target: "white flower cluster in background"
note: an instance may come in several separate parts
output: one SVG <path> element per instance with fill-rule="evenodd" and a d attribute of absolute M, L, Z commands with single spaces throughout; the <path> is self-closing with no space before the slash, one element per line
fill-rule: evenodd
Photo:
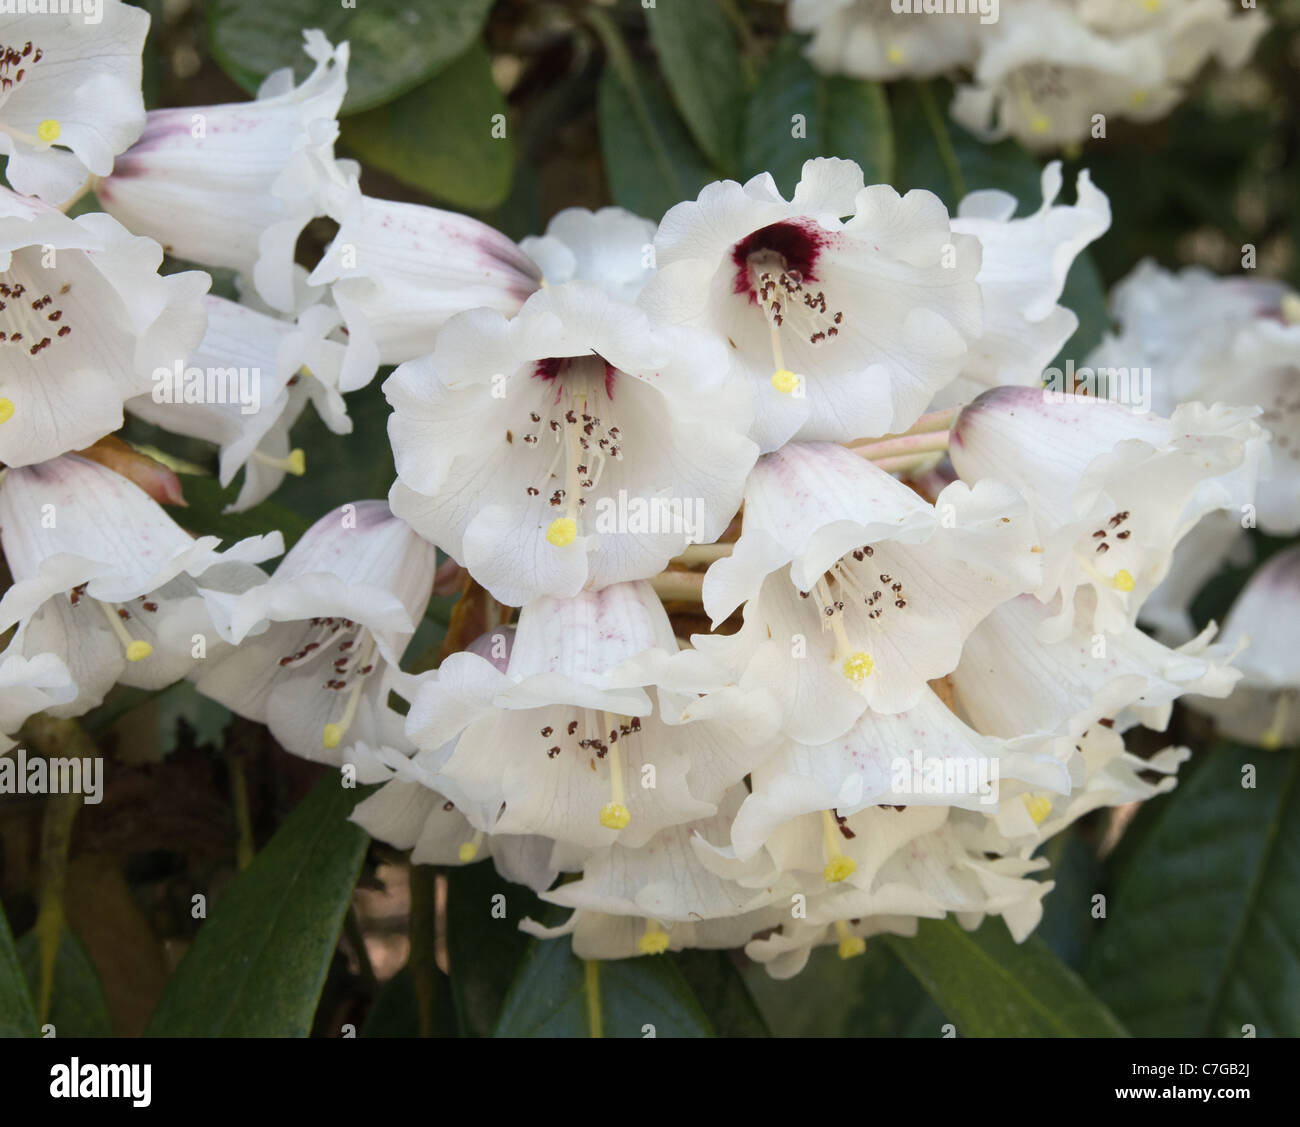
<path fill-rule="evenodd" d="M 130 65 L 100 70 L 71 28 L 44 21 L 39 60 L 67 58 L 65 81 L 94 88 L 115 155 L 81 147 L 80 133 L 12 118 L 33 194 L 1 194 L 0 540 L 14 583 L 0 601 L 0 629 L 15 631 L 0 661 L 0 730 L 8 737 L 34 712 L 81 716 L 118 684 L 157 689 L 179 680 L 268 728 L 284 749 L 379 786 L 352 817 L 423 864 L 482 860 L 573 912 L 560 928 L 583 958 L 614 958 L 688 947 L 737 947 L 787 977 L 823 942 L 851 957 L 870 937 L 951 913 L 968 928 L 995 914 L 1022 940 L 1042 916 L 1041 842 L 1086 812 L 1167 791 L 1185 748 L 1139 758 L 1124 746 L 1132 729 L 1165 730 L 1176 697 L 1222 701 L 1242 675 L 1229 663 L 1259 624 L 1250 596 L 1219 643 L 1213 627 L 1168 647 L 1135 625 L 1198 521 L 1253 505 L 1269 442 L 1294 435 L 1265 375 L 1287 360 L 1291 329 L 1259 325 L 1282 299 L 1242 293 L 1243 336 L 1224 340 L 1225 364 L 1251 364 L 1262 382 L 1225 390 L 1211 371 L 1150 412 L 1111 398 L 1040 387 L 1042 372 L 1078 326 L 1060 299 L 1072 260 L 1110 224 L 1109 200 L 1083 173 L 1066 205 L 1059 164 L 1044 169 L 1041 205 L 1022 218 L 1005 192 L 975 192 L 952 217 L 934 194 L 869 184 L 848 160 L 810 160 L 789 200 L 769 175 L 711 184 L 655 224 L 618 209 L 563 211 L 523 245 L 464 215 L 362 195 L 354 166 L 333 156 L 349 50 L 305 33 L 315 70 L 299 85 L 279 72 L 246 104 L 142 113 Z M 191 538 L 144 489 L 85 452 L 132 414 L 219 446 L 222 485 L 245 473 L 236 508 L 253 506 L 304 465 L 287 434 L 309 399 L 334 431 L 349 431 L 343 395 L 366 385 L 382 365 L 398 365 L 384 383 L 397 479 L 387 500 L 359 499 L 320 518 L 269 575 L 259 566 L 285 547 L 274 530 L 220 550 L 216 537 Z M 402 669 L 432 590 L 440 550 L 518 618 L 422 673 Z M 258 370 L 260 381 L 227 400 L 155 379 L 171 368 Z M 204 273 L 157 274 L 163 250 L 240 273 L 241 302 L 207 297 Z M 340 224 L 335 241 L 309 270 L 294 266 L 296 236 L 319 215 Z M 1264 646 L 1252 692 L 1296 691 L 1294 659 Z M 63 170 L 75 158 L 93 177 L 105 213 L 62 215 L 80 180 Z M 1147 325 L 1139 286 L 1117 309 L 1126 335 Z M 683 603 L 704 608 L 713 631 L 679 629 Z M 137 62 L 145 25 L 107 3 L 127 33 Z M 1294 485 L 1283 486 L 1277 520 L 1294 519 Z M 1294 561 L 1260 581 L 1294 588 Z M 1085 27 L 1100 5 L 1058 7 Z M 1177 328 L 1151 350 L 1186 343 Z"/>
<path fill-rule="evenodd" d="M 1270 22 L 1261 10 L 1244 11 L 1234 0 L 963 0 L 789 0 L 789 19 L 795 30 L 811 33 L 806 55 L 821 72 L 881 81 L 961 76 L 951 110 L 956 120 L 988 141 L 1013 136 L 1029 148 L 1044 150 L 1080 143 L 1093 136 L 1098 116 L 1142 122 L 1163 118 L 1185 95 L 1187 85 L 1211 61 L 1229 70 L 1244 66 Z"/>

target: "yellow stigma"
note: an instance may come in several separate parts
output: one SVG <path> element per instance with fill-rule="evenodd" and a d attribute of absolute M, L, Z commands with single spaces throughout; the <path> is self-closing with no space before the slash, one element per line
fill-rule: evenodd
<path fill-rule="evenodd" d="M 658 955 L 667 951 L 670 943 L 669 935 L 658 926 L 657 922 L 648 919 L 646 929 L 638 940 L 638 951 L 644 955 Z"/>
<path fill-rule="evenodd" d="M 1051 813 L 1053 808 L 1051 801 L 1043 796 L 1035 796 L 1025 795 L 1023 800 L 1029 815 L 1036 825 L 1041 825 Z"/>
<path fill-rule="evenodd" d="M 1135 586 L 1135 581 L 1131 573 L 1127 569 L 1122 569 L 1115 574 L 1112 580 L 1113 586 L 1117 589 L 1123 592 L 1128 592 L 1133 590 Z"/>
<path fill-rule="evenodd" d="M 148 658 L 152 652 L 152 647 L 148 642 L 141 640 L 134 640 L 128 644 L 125 650 L 125 655 L 128 662 L 137 662 Z"/>
<path fill-rule="evenodd" d="M 838 954 L 841 959 L 847 959 L 861 955 L 865 952 L 866 945 L 864 939 L 851 933 L 845 921 L 839 919 L 836 923 L 836 931 L 839 938 L 838 947 Z"/>
<path fill-rule="evenodd" d="M 1133 107 L 1138 108 L 1144 105 L 1148 98 L 1148 91 L 1142 90 L 1134 90 L 1130 96 L 1130 100 Z"/>
<path fill-rule="evenodd" d="M 780 393 L 789 394 L 795 390 L 799 382 L 799 377 L 791 370 L 783 368 L 775 371 L 771 378 L 771 386 Z"/>
<path fill-rule="evenodd" d="M 567 517 L 563 517 L 553 520 L 546 531 L 546 540 L 551 544 L 557 547 L 565 547 L 573 543 L 577 534 L 577 525 L 574 519 Z"/>
<path fill-rule="evenodd" d="M 823 879 L 829 883 L 839 883 L 856 871 L 856 864 L 848 855 L 841 854 L 832 858 L 825 866 L 823 870 Z"/>
<path fill-rule="evenodd" d="M 37 128 L 37 134 L 41 141 L 49 143 L 57 141 L 61 132 L 61 128 L 59 122 L 55 119 L 47 119 L 40 122 Z"/>
<path fill-rule="evenodd" d="M 628 808 L 622 802 L 610 802 L 603 806 L 599 813 L 599 821 L 601 825 L 607 828 L 618 830 L 625 828 L 629 824 L 631 817 Z"/>
<path fill-rule="evenodd" d="M 856 651 L 844 660 L 842 670 L 844 677 L 854 682 L 861 682 L 869 676 L 874 667 L 873 659 L 863 651 Z"/>
<path fill-rule="evenodd" d="M 1162 0 L 1143 0 L 1143 4 L 1147 11 L 1153 13 L 1158 12 L 1162 6 Z"/>
<path fill-rule="evenodd" d="M 1038 114 L 1030 121 L 1030 128 L 1032 132 L 1039 134 L 1046 133 L 1050 127 L 1050 119 L 1044 115 Z"/>
<path fill-rule="evenodd" d="M 343 737 L 345 730 L 342 725 L 335 723 L 327 723 L 322 730 L 322 746 L 326 749 L 333 749 L 338 747 Z"/>
<path fill-rule="evenodd" d="M 898 45 L 892 43 L 887 51 L 887 58 L 890 63 L 896 65 L 902 63 L 904 59 L 904 53 Z"/>
<path fill-rule="evenodd" d="M 1259 738 L 1259 746 L 1265 750 L 1276 750 L 1281 747 L 1286 731 L 1290 707 L 1288 693 L 1284 690 L 1279 696 L 1270 727 L 1262 732 Z"/>
<path fill-rule="evenodd" d="M 0 398 L 0 423 L 7 422 L 13 415 L 15 411 L 15 406 L 11 400 L 7 398 Z"/>
<path fill-rule="evenodd" d="M 303 476 L 305 473 L 305 456 L 304 451 L 300 448 L 295 448 L 290 453 L 285 462 L 285 469 L 287 473 L 296 476 Z"/>

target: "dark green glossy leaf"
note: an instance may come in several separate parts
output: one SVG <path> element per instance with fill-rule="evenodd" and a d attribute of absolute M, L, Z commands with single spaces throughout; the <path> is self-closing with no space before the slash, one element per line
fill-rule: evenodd
<path fill-rule="evenodd" d="M 1033 935 L 1022 944 L 1015 944 L 1001 919 L 991 918 L 973 934 L 962 930 L 952 919 L 921 921 L 915 938 L 890 937 L 885 941 L 919 981 L 956 1027 L 958 1037 L 1125 1037 L 1124 1027 L 1073 971 L 1059 960 L 1043 940 Z"/>
<path fill-rule="evenodd" d="M 1293 753 L 1238 749 L 1228 746 L 1208 754 L 1206 762 L 1165 799 L 1138 846 L 1129 854 L 1109 902 L 1107 920 L 1084 968 L 1087 980 L 1136 1034 L 1146 1036 L 1241 1036 L 1248 1025 L 1260 1036 L 1300 1036 L 1300 901 L 1294 893 L 1300 881 L 1300 757 Z M 1243 787 L 1243 766 L 1254 765 L 1256 787 Z"/>
<path fill-rule="evenodd" d="M 56 957 L 48 1023 L 53 1025 L 56 1037 L 112 1037 L 111 1021 L 97 971 L 86 950 L 77 937 L 65 927 L 61 934 L 59 949 Z M 18 943 L 18 950 L 33 996 L 39 991 L 40 969 L 39 940 L 33 931 L 26 934 Z"/>
<path fill-rule="evenodd" d="M 267 74 L 290 65 L 299 81 L 310 72 L 311 62 L 302 50 L 302 30 L 318 27 L 334 45 L 345 40 L 351 45 L 345 112 L 357 112 L 387 103 L 428 79 L 452 62 L 478 37 L 493 0 L 441 0 L 436 4 L 413 4 L 397 0 L 288 0 L 212 0 L 208 8 L 209 41 L 214 58 L 234 80 L 253 94 Z"/>
<path fill-rule="evenodd" d="M 682 951 L 674 954 L 672 959 L 707 1016 L 718 1037 L 766 1037 L 771 1035 L 766 1022 L 729 952 L 699 949 Z"/>
<path fill-rule="evenodd" d="M 422 190 L 455 207 L 483 211 L 500 205 L 509 195 L 513 162 L 511 139 L 504 132 L 505 99 L 493 80 L 489 55 L 481 44 L 475 44 L 441 73 L 389 104 L 344 121 L 341 140 L 346 149 L 365 162 L 387 172 L 409 186 Z"/>
<path fill-rule="evenodd" d="M 225 889 L 168 983 L 148 1030 L 155 1036 L 307 1036 L 368 842 L 366 834 L 346 819 L 362 792 L 341 787 L 339 776 L 324 777 L 286 820 L 251 865 Z"/>
<path fill-rule="evenodd" d="M 843 157 L 862 165 L 866 184 L 887 183 L 893 180 L 895 159 L 894 139 L 888 102 L 880 84 L 839 77 L 824 77 L 815 72 L 802 54 L 805 38 L 791 35 L 782 40 L 764 70 L 748 102 L 742 165 L 745 177 L 770 171 L 787 198 L 798 181 L 804 161 L 816 157 Z"/>

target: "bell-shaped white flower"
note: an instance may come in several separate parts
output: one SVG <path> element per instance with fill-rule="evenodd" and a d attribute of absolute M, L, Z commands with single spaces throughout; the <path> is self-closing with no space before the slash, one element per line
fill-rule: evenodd
<path fill-rule="evenodd" d="M 1264 433 L 1251 419 L 1258 409 L 1186 404 L 1167 420 L 1100 398 L 1005 386 L 984 393 L 962 412 L 952 430 L 950 457 L 960 477 L 969 483 L 992 479 L 1008 483 L 1027 499 L 1041 538 L 1045 577 L 1037 597 L 1048 603 L 1060 592 L 1059 614 L 1045 627 L 1061 636 L 1072 630 L 1075 591 L 1091 588 L 1096 592 L 1094 630 L 1118 633 L 1134 621 L 1141 602 L 1166 575 L 1175 543 L 1207 512 L 1249 503 L 1266 449 Z"/>
<path fill-rule="evenodd" d="M 716 851 L 727 845 L 730 822 L 747 792 L 742 784 L 732 788 L 722 798 L 716 813 L 700 820 L 664 829 L 645 845 L 634 849 L 619 841 L 592 853 L 584 863 L 581 877 L 542 894 L 542 899 L 574 910 L 574 916 L 562 926 L 547 929 L 525 920 L 522 929 L 541 936 L 574 934 L 574 951 L 583 957 L 616 958 L 640 954 L 651 955 L 687 947 L 741 946 L 763 927 L 779 923 L 797 887 L 792 877 L 775 877 L 761 886 L 754 880 L 749 887 L 728 874 Z M 602 917 L 629 917 L 635 927 L 591 926 Z M 625 947 L 617 941 L 630 935 L 635 941 Z"/>
<path fill-rule="evenodd" d="M 969 5 L 969 14 L 960 13 L 943 18 L 917 18 L 923 6 L 918 2 L 914 13 L 877 0 L 791 0 L 788 11 L 792 29 L 813 35 L 805 53 L 819 72 L 887 82 L 903 78 L 931 78 L 975 61 L 983 32 L 990 26 L 980 21 L 976 4 Z"/>
<path fill-rule="evenodd" d="M 0 631 L 19 623 L 11 651 L 30 658 L 52 653 L 65 664 L 78 688 L 76 697 L 49 710 L 57 716 L 79 715 L 98 704 L 116 681 L 139 688 L 159 689 L 187 675 L 197 663 L 191 632 L 180 625 L 211 619 L 220 633 L 222 599 L 266 580 L 255 564 L 284 550 L 280 533 L 249 538 L 218 554 L 216 537 L 191 538 L 141 488 L 105 467 L 72 454 L 37 465 L 7 470 L 0 486 L 0 542 L 15 582 L 0 602 Z"/>
<path fill-rule="evenodd" d="M 339 325 L 338 313 L 326 306 L 311 306 L 293 320 L 279 319 L 223 298 L 206 297 L 207 331 L 197 351 L 182 363 L 179 357 L 172 369 L 155 373 L 151 393 L 127 401 L 126 410 L 166 430 L 215 443 L 220 447 L 219 482 L 226 488 L 242 467 L 246 470 L 243 485 L 230 511 L 247 509 L 269 496 L 288 473 L 304 473 L 304 452 L 288 449 L 288 432 L 310 400 L 333 433 L 348 434 L 353 428 L 337 386 L 346 346 L 328 338 Z"/>
<path fill-rule="evenodd" d="M 1012 136 L 1031 149 L 1057 148 L 1085 140 L 1091 134 L 1096 114 L 1146 121 L 1162 117 L 1181 99 L 1181 90 L 1169 73 L 1167 53 L 1156 31 L 1142 31 L 1116 38 L 1100 34 L 1083 23 L 1069 0 L 1035 0 L 1000 19 L 984 44 L 974 71 L 974 83 L 958 88 L 951 109 L 953 118 L 990 141 Z"/>
<path fill-rule="evenodd" d="M 701 326 L 727 342 L 736 376 L 752 389 L 755 405 L 754 438 L 766 452 L 793 438 L 839 441 L 907 430 L 939 389 L 955 378 L 982 326 L 982 297 L 975 279 L 981 265 L 978 239 L 954 231 L 943 203 L 931 193 L 916 190 L 902 197 L 886 185 L 864 187 L 861 169 L 848 160 L 820 159 L 807 162 L 791 201 L 783 199 L 769 173 L 754 177 L 743 186 L 729 180 L 705 186 L 697 200 L 678 204 L 664 216 L 655 239 L 658 269 L 643 288 L 639 302 L 664 321 Z"/>
<path fill-rule="evenodd" d="M 100 0 L 81 9 L 65 4 L 11 6 L 0 21 L 0 154 L 7 154 L 6 181 L 18 192 L 58 205 L 72 198 L 90 175 L 105 176 L 112 170 L 114 159 L 138 138 L 146 121 L 142 92 L 142 51 L 150 22 L 147 12 L 119 0 Z"/>
<path fill-rule="evenodd" d="M 984 190 L 968 195 L 961 201 L 951 229 L 978 238 L 982 249 L 981 267 L 976 279 L 984 296 L 984 327 L 979 339 L 972 344 L 962 371 L 962 379 L 947 390 L 949 398 L 957 387 L 964 391 L 1002 384 L 1039 385 L 1042 371 L 1078 327 L 1077 315 L 1058 303 L 1072 264 L 1085 247 L 1109 229 L 1111 216 L 1108 197 L 1093 185 L 1086 169 L 1079 173 L 1076 184 L 1077 201 L 1074 205 L 1057 204 L 1062 185 L 1061 163 L 1054 161 L 1044 167 L 1041 178 L 1043 201 L 1037 212 L 1015 219 L 1017 200 L 1001 190 Z"/>
<path fill-rule="evenodd" d="M 0 754 L 5 754 L 17 744 L 11 737 L 29 717 L 52 707 L 69 703 L 76 698 L 77 688 L 66 666 L 60 658 L 51 653 L 39 653 L 29 659 L 12 646 L 0 654 Z"/>
<path fill-rule="evenodd" d="M 741 684 L 760 687 L 782 706 L 785 732 L 813 746 L 843 734 L 868 707 L 889 714 L 915 707 L 929 682 L 956 667 L 965 635 L 999 602 L 1035 587 L 1041 579 L 1034 531 L 1022 502 L 1009 488 L 990 482 L 973 490 L 958 481 L 943 491 L 933 507 L 881 469 L 840 446 L 793 444 L 760 459 L 747 484 L 744 529 L 731 557 L 718 560 L 705 576 L 704 603 L 716 626 L 747 599 L 742 629 L 732 636 L 694 636 L 696 648 L 726 668 L 745 671 Z"/>
<path fill-rule="evenodd" d="M 589 284 L 574 282 L 536 294 L 512 321 L 491 310 L 470 311 L 447 324 L 431 357 L 401 366 L 384 386 L 395 412 L 389 423 L 399 479 L 389 496 L 394 511 L 468 569 L 500 602 L 519 606 L 541 595 L 573 596 L 583 589 L 653 576 L 690 542 L 710 542 L 722 534 L 735 512 L 758 448 L 747 437 L 749 398 L 725 377 L 726 356 L 719 343 L 686 329 L 653 327 L 642 310 L 609 297 Z"/>
<path fill-rule="evenodd" d="M 350 347 L 339 385 L 345 393 L 366 385 L 380 364 L 401 364 L 432 352 L 441 325 L 456 314 L 483 306 L 512 316 L 541 284 L 539 266 L 503 234 L 471 217 L 422 205 L 371 198 L 355 191 L 348 198 L 336 237 L 309 277 L 310 284 L 327 286 L 346 323 Z"/>
<path fill-rule="evenodd" d="M 826 884 L 818 871 L 803 912 L 792 916 L 776 932 L 753 940 L 746 947 L 746 955 L 763 964 L 774 978 L 788 978 L 802 970 L 813 947 L 833 943 L 843 959 L 863 953 L 867 937 L 883 933 L 914 935 L 918 918 L 941 918 L 951 911 L 962 926 L 973 930 L 986 915 L 1002 915 L 1015 940 L 1022 941 L 1040 922 L 1042 897 L 1053 887 L 1052 882 L 1029 879 L 1028 874 L 1046 866 L 1048 861 L 1002 856 L 1008 845 L 988 849 L 990 842 L 979 821 L 963 822 L 943 807 L 872 808 L 852 816 L 837 827 L 845 856 L 854 859 L 854 869 L 843 881 Z M 773 844 L 793 864 L 816 865 L 821 828 L 809 816 L 791 827 L 790 842 Z"/>
<path fill-rule="evenodd" d="M 205 317 L 200 298 L 211 282 L 206 274 L 195 272 L 158 276 L 163 250 L 151 239 L 133 236 L 111 217 L 94 212 L 71 220 L 54 208 L 0 187 L 0 461 L 13 467 L 37 463 L 86 446 L 122 426 L 122 402 L 152 388 L 150 373 L 188 355 L 203 336 Z"/>
<path fill-rule="evenodd" d="M 393 773 L 383 760 L 384 749 L 404 749 L 401 717 L 388 706 L 390 691 L 408 697 L 414 689 L 399 671 L 399 661 L 424 612 L 432 589 L 436 551 L 391 514 L 383 501 L 361 501 L 344 505 L 323 516 L 295 543 L 267 584 L 224 602 L 229 616 L 229 640 L 239 648 L 209 662 L 195 678 L 198 690 L 244 717 L 266 724 L 283 747 L 301 757 L 337 766 L 352 765 L 360 782 L 382 781 Z"/>
<path fill-rule="evenodd" d="M 348 44 L 332 47 L 319 30 L 304 31 L 304 49 L 316 65 L 311 74 L 295 87 L 290 67 L 276 72 L 264 80 L 256 101 L 150 111 L 143 135 L 117 162 L 112 175 L 101 179 L 95 191 L 104 209 L 134 230 L 157 239 L 173 255 L 206 265 L 231 268 L 251 277 L 264 300 L 278 310 L 293 311 L 294 248 L 303 228 L 314 217 L 328 215 L 341 222 L 343 205 L 355 190 L 356 163 L 334 160 L 333 148 L 338 132 L 336 115 L 346 92 Z"/>
<path fill-rule="evenodd" d="M 543 236 L 529 236 L 518 245 L 541 269 L 546 285 L 553 286 L 576 280 L 591 283 L 610 296 L 623 301 L 635 301 L 645 283 L 654 271 L 654 223 L 622 208 L 606 207 L 594 212 L 584 208 L 572 207 L 561 210 L 552 217 Z"/>
<path fill-rule="evenodd" d="M 586 848 L 603 848 L 615 842 L 639 849 L 662 829 L 713 815 L 722 796 L 770 753 L 777 719 L 767 700 L 732 688 L 684 703 L 681 695 L 655 683 L 672 681 L 661 661 L 677 652 L 671 624 L 648 583 L 618 584 L 569 599 L 541 599 L 523 608 L 507 673 L 475 654 L 452 654 L 434 674 L 425 675 L 407 718 L 407 733 L 423 751 L 455 744 L 435 781 L 484 833 L 539 835 Z M 645 670 L 660 667 L 654 678 Z"/>
<path fill-rule="evenodd" d="M 1226 616 L 1223 635 L 1225 644 L 1249 643 L 1236 662 L 1243 675 L 1235 691 L 1225 701 L 1196 697 L 1190 702 L 1200 711 L 1213 715 L 1220 729 L 1227 737 L 1269 749 L 1300 744 L 1300 654 L 1295 642 L 1300 625 L 1300 547 L 1292 547 L 1273 555 L 1251 577 Z"/>
<path fill-rule="evenodd" d="M 845 860 L 836 826 L 863 809 L 884 805 L 953 807 L 991 814 L 998 808 L 1003 780 L 1019 780 L 1023 784 L 1062 795 L 1070 793 L 1072 782 L 1068 765 L 1053 757 L 1049 748 L 1029 746 L 1021 750 L 1004 741 L 982 735 L 963 723 L 931 689 L 925 689 L 915 707 L 892 716 L 866 711 L 849 731 L 816 747 L 791 742 L 752 773 L 752 790 L 731 827 L 737 857 L 750 858 L 785 823 L 811 813 L 822 822 L 824 846 L 818 868 L 827 882 L 839 882 L 853 872 L 853 862 Z"/>

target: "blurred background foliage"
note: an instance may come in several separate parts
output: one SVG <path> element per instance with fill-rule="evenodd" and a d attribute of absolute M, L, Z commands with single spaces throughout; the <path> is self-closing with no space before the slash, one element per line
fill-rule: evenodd
<path fill-rule="evenodd" d="M 156 695 L 118 689 L 84 724 L 110 760 L 104 803 L 76 810 L 34 797 L 0 798 L 0 1033 L 30 1033 L 45 1019 L 62 1035 L 214 1034 L 643 1036 L 786 1035 L 941 1036 L 948 1022 L 962 1035 L 1195 1035 L 1300 1035 L 1300 756 L 1215 744 L 1204 723 L 1179 708 L 1167 736 L 1147 732 L 1141 752 L 1179 741 L 1195 750 L 1172 797 L 1087 817 L 1044 847 L 1055 886 L 1038 933 L 1018 948 L 996 919 L 969 936 L 950 922 L 924 922 L 916 940 L 872 940 L 864 957 L 844 962 L 824 947 L 794 982 L 774 982 L 738 953 L 698 952 L 585 967 L 562 941 L 541 945 L 514 929 L 522 915 L 555 922 L 554 910 L 496 876 L 490 861 L 447 872 L 418 868 L 344 821 L 359 792 L 341 790 L 329 771 L 283 753 L 263 730 L 180 685 Z M 784 25 L 783 5 L 756 0 L 583 1 L 579 0 L 357 0 L 137 0 L 154 17 L 144 63 L 149 106 L 205 105 L 249 97 L 269 72 L 286 64 L 305 74 L 304 26 L 351 42 L 350 90 L 341 124 L 340 153 L 361 161 L 366 193 L 469 212 L 517 238 L 540 232 L 561 207 L 618 204 L 653 219 L 712 180 L 770 171 L 788 192 L 809 156 L 843 156 L 861 163 L 869 181 L 935 190 L 950 207 L 975 188 L 1002 187 L 1036 210 L 1041 163 L 1011 142 L 984 146 L 947 118 L 947 82 L 874 84 L 815 74 Z M 1113 203 L 1112 230 L 1076 262 L 1063 300 L 1081 319 L 1063 354 L 1080 361 L 1108 326 L 1104 293 L 1143 257 L 1237 273 L 1245 243 L 1258 248 L 1258 273 L 1299 283 L 1300 1 L 1271 4 L 1275 25 L 1246 70 L 1204 76 L 1178 111 L 1155 125 L 1111 124 L 1109 138 L 1065 155 L 1067 185 L 1084 166 Z M 355 433 L 332 436 L 309 411 L 293 432 L 309 469 L 251 512 L 225 516 L 213 449 L 130 421 L 124 435 L 180 463 L 188 507 L 171 510 L 186 528 L 233 538 L 280 527 L 289 542 L 338 503 L 385 495 L 393 477 L 381 378 L 348 399 Z M 1199 622 L 1221 617 L 1250 571 L 1236 567 L 1210 583 L 1194 607 Z M 410 655 L 436 654 L 449 627 L 454 596 L 435 598 Z M 302 237 L 299 260 L 312 264 L 334 231 L 318 221 Z M 50 866 L 62 857 L 63 916 L 50 928 Z M 42 983 L 38 943 L 54 931 L 53 983 Z M 790 137 L 793 113 L 806 115 L 807 138 Z M 1245 763 L 1259 771 L 1255 790 L 1239 785 Z M 215 272 L 214 291 L 234 297 L 231 279 Z M 492 917 L 492 897 L 505 893 L 506 919 Z M 1259 536 L 1261 555 L 1280 546 Z"/>

